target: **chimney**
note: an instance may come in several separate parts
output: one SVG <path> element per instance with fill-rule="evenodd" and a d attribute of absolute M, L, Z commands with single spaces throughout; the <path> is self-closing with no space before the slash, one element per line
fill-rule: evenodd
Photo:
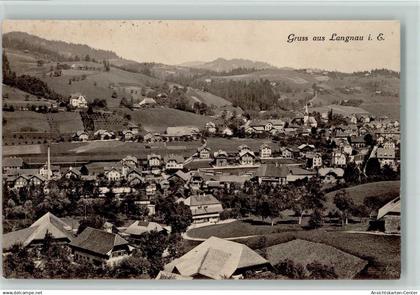
<path fill-rule="evenodd" d="M 50 145 L 48 145 L 47 158 L 47 180 L 50 180 L 52 174 L 51 167 L 50 152 Z"/>

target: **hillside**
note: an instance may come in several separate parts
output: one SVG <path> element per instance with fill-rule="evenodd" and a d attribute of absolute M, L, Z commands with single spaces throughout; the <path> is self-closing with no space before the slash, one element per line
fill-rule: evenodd
<path fill-rule="evenodd" d="M 258 61 L 253 61 L 245 59 L 229 59 L 219 58 L 209 62 L 187 62 L 179 65 L 187 67 L 203 69 L 212 71 L 217 72 L 227 72 L 238 68 L 253 69 L 257 69 L 257 70 L 261 69 L 274 68 L 273 66 L 267 63 Z"/>
<path fill-rule="evenodd" d="M 38 53 L 55 60 L 60 59 L 74 59 L 77 57 L 83 59 L 88 55 L 91 58 L 101 61 L 107 59 L 119 58 L 114 52 L 110 51 L 92 48 L 86 45 L 69 43 L 61 41 L 48 40 L 22 32 L 11 32 L 3 35 L 3 47 L 6 48 L 22 50 L 27 50 Z"/>
<path fill-rule="evenodd" d="M 143 128 L 148 131 L 159 132 L 165 131 L 167 127 L 172 126 L 194 126 L 198 127 L 203 128 L 206 123 L 213 120 L 212 118 L 198 115 L 193 113 L 167 108 L 152 108 L 143 110 L 127 111 L 131 116 L 132 120 L 136 123 L 140 123 Z"/>

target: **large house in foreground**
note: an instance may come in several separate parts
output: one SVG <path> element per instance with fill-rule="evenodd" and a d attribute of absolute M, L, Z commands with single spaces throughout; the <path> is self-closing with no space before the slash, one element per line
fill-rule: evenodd
<path fill-rule="evenodd" d="M 271 266 L 268 261 L 247 246 L 236 242 L 230 241 L 215 237 L 211 237 L 181 257 L 174 260 L 164 267 L 164 272 L 175 274 L 183 278 L 204 279 L 221 279 L 238 278 L 242 277 L 245 272 L 254 272 L 269 269 Z"/>
<path fill-rule="evenodd" d="M 72 254 L 74 255 L 74 261 L 81 264 L 88 263 L 99 265 L 105 264 L 110 265 L 114 265 L 131 254 L 132 248 L 127 241 L 117 234 L 88 227 L 84 231 L 77 236 L 69 245 L 72 250 Z"/>

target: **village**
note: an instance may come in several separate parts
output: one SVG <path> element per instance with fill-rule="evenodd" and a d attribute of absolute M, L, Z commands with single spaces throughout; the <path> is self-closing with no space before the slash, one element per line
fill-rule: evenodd
<path fill-rule="evenodd" d="M 276 264 L 251 249 L 234 236 L 227 239 L 220 237 L 197 238 L 189 236 L 202 228 L 226 225 L 243 220 L 265 220 L 270 226 L 287 224 L 287 228 L 312 230 L 325 227 L 345 230 L 400 235 L 400 195 L 386 201 L 371 200 L 373 204 L 354 204 L 343 189 L 356 185 L 398 180 L 400 163 L 399 152 L 400 140 L 399 121 L 355 115 L 347 117 L 334 115 L 331 111 L 324 114 L 310 113 L 306 105 L 302 117 L 287 119 L 248 120 L 240 114 L 223 114 L 244 123 L 239 128 L 243 138 L 260 138 L 260 144 L 256 149 L 243 144 L 227 150 L 210 148 L 206 142 L 219 137 L 232 139 L 236 134 L 226 126 L 208 122 L 203 129 L 187 126 L 168 127 L 165 133 L 147 133 L 134 126 L 120 132 L 100 129 L 94 132 L 79 131 L 72 135 L 72 142 L 137 141 L 149 145 L 164 142 L 196 142 L 198 147 L 195 152 L 188 155 L 172 150 L 156 154 L 151 147 L 139 157 L 127 154 L 118 161 L 87 161 L 80 166 L 53 163 L 49 143 L 46 164 L 37 166 L 28 163 L 21 157 L 3 158 L 3 206 L 6 219 L 40 217 L 25 228 L 11 231 L 3 236 L 3 252 L 16 251 L 15 246 L 20 245 L 25 249 L 44 249 L 47 238 L 66 248 L 72 264 L 89 263 L 96 267 L 115 266 L 144 248 L 149 239 L 156 239 L 155 234 L 177 238 L 177 243 L 203 241 L 200 245 L 181 256 L 178 248 L 175 255 L 169 253 L 170 244 L 152 258 L 169 262 L 160 268 L 140 269 L 141 275 L 151 275 L 157 278 L 187 279 L 196 278 L 250 278 L 268 274 L 291 276 L 278 270 L 279 259 Z M 355 258 L 352 276 L 358 276 L 367 264 Z M 350 275 L 337 267 L 323 274 L 345 278 Z M 324 194 L 332 191 L 341 191 L 340 196 L 326 201 Z M 79 96 L 77 108 L 86 108 L 83 96 Z M 34 262 L 42 263 L 42 255 L 38 253 Z M 225 257 L 226 261 L 212 260 L 214 256 Z M 301 251 L 310 246 L 301 241 Z M 51 198 L 68 205 L 57 204 Z M 63 218 L 55 215 L 70 214 Z M 108 212 L 100 211 L 102 205 Z M 336 255 L 350 255 L 343 252 Z"/>

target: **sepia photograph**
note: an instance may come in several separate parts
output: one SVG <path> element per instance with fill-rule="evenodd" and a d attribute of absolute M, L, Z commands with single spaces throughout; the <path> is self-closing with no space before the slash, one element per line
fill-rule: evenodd
<path fill-rule="evenodd" d="M 398 21 L 288 21 L 232 20 L 8 20 L 2 22 L 2 276 L 7 279 L 270 280 L 398 280 L 401 272 L 400 125 L 400 25 Z"/>

